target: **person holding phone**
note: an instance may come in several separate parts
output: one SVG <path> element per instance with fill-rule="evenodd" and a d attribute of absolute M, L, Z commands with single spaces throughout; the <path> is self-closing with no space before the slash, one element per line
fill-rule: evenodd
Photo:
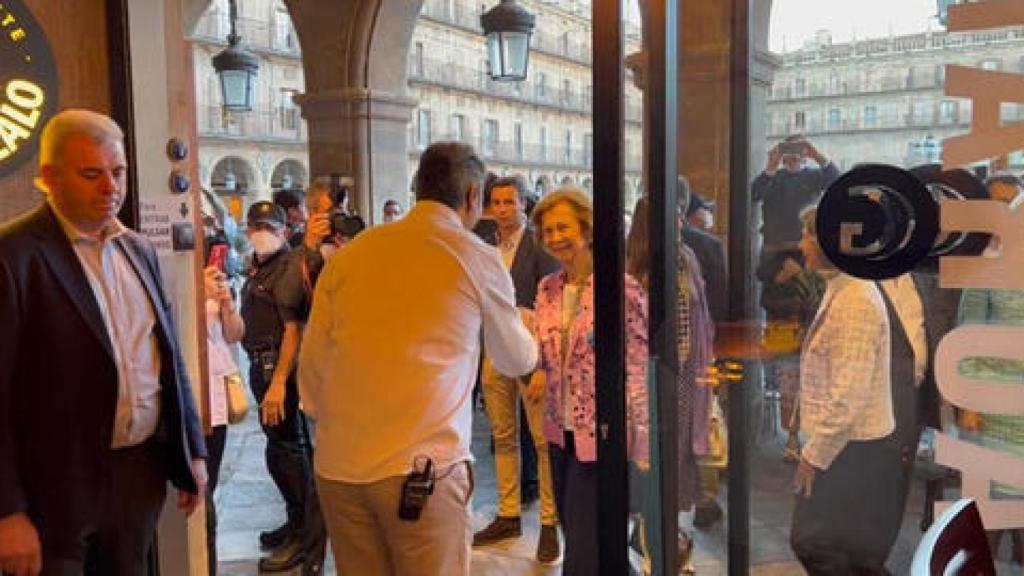
<path fill-rule="evenodd" d="M 228 249 L 226 243 L 211 244 L 204 274 L 209 389 L 210 433 L 205 436 L 209 456 L 207 462 L 208 479 L 207 488 L 207 511 L 206 520 L 209 574 L 217 574 L 216 534 L 217 516 L 213 495 L 217 484 L 227 436 L 228 414 L 225 379 L 237 375 L 239 371 L 229 346 L 241 340 L 245 331 L 245 324 L 238 310 L 225 271 Z"/>
<path fill-rule="evenodd" d="M 770 150 L 765 170 L 752 182 L 752 200 L 761 203 L 762 217 L 761 233 L 763 237 L 762 262 L 766 255 L 784 247 L 795 247 L 801 238 L 800 210 L 818 199 L 823 190 L 839 177 L 839 172 L 835 165 L 810 142 L 801 135 L 791 135 Z M 818 167 L 807 166 L 809 160 L 813 161 Z"/>

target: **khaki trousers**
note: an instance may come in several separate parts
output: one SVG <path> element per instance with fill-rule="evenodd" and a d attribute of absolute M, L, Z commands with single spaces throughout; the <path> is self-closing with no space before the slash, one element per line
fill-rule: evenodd
<path fill-rule="evenodd" d="M 471 554 L 471 524 L 470 499 L 473 489 L 473 478 L 469 462 L 462 462 L 435 471 L 435 485 L 418 521 L 404 521 L 397 516 L 404 476 L 390 477 L 370 484 L 354 484 L 331 481 L 319 476 L 317 482 L 320 500 L 339 576 L 469 576 Z"/>
<path fill-rule="evenodd" d="M 528 377 L 512 378 L 498 372 L 487 357 L 482 364 L 481 385 L 487 412 L 491 423 L 495 446 L 495 471 L 498 496 L 498 515 L 504 517 L 520 517 L 520 478 L 519 413 L 518 404 L 521 396 L 527 419 L 527 424 L 536 449 L 540 503 L 540 520 L 542 524 L 552 526 L 558 524 L 558 517 L 553 490 L 548 445 L 543 433 L 543 402 L 529 402 L 522 393 L 529 381 Z"/>

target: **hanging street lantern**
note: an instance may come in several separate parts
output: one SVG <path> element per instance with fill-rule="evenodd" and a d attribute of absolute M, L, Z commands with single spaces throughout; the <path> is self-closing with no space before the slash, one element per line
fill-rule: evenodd
<path fill-rule="evenodd" d="M 490 77 L 494 80 L 507 81 L 521 81 L 526 79 L 527 73 L 530 40 L 535 24 L 535 16 L 512 0 L 502 0 L 498 5 L 480 16 L 480 20 L 486 39 L 486 43 Z"/>
<path fill-rule="evenodd" d="M 220 79 L 222 94 L 223 107 L 225 111 L 247 112 L 252 110 L 253 106 L 255 80 L 259 66 L 258 57 L 244 47 L 240 46 L 241 38 L 236 31 L 237 8 L 235 0 L 230 0 L 230 32 L 227 38 L 229 46 L 212 58 L 212 64 Z"/>

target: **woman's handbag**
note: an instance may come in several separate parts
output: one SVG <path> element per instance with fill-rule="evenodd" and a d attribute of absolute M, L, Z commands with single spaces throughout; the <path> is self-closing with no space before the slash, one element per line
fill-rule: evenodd
<path fill-rule="evenodd" d="M 728 464 L 728 435 L 725 420 L 717 398 L 712 397 L 709 403 L 708 434 L 708 453 L 698 457 L 700 464 L 715 468 L 726 468 Z"/>
<path fill-rule="evenodd" d="M 236 424 L 244 420 L 249 410 L 249 404 L 241 373 L 235 373 L 224 377 L 228 418 L 229 424 Z"/>

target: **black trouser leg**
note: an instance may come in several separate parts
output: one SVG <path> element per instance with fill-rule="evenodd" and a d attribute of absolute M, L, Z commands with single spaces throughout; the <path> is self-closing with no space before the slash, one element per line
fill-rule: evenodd
<path fill-rule="evenodd" d="M 267 468 L 285 502 L 288 520 L 293 527 L 301 530 L 305 520 L 306 495 L 312 478 L 298 403 L 297 385 L 294 374 L 287 379 L 284 407 L 285 417 L 277 426 L 270 426 L 260 423 L 267 440 L 265 455 Z M 264 381 L 263 370 L 254 364 L 250 370 L 250 384 L 258 403 L 262 401 L 270 384 Z"/>
<path fill-rule="evenodd" d="M 208 484 L 206 499 L 206 522 L 209 576 L 217 575 L 217 548 L 216 543 L 217 513 L 214 498 L 214 494 L 219 478 L 220 467 L 222 462 L 227 434 L 227 425 L 213 427 L 210 435 L 205 437 L 208 454 L 207 464 Z"/>

